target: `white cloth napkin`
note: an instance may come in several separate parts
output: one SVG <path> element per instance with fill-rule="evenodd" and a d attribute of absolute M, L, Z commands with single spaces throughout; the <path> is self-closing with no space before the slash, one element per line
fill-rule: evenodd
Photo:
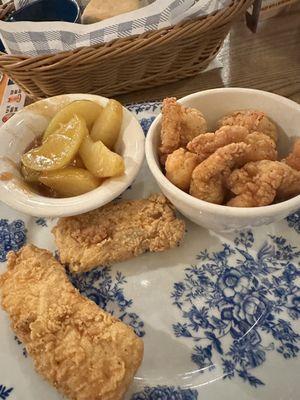
<path fill-rule="evenodd" d="M 156 0 L 147 6 L 131 12 L 114 17 L 108 19 L 94 24 L 88 25 L 74 24 L 60 21 L 48 22 L 8 22 L 0 21 L 0 36 L 8 54 L 19 54 L 34 56 L 49 54 L 53 54 L 61 51 L 72 50 L 76 48 L 98 44 L 105 43 L 118 38 L 122 38 L 146 32 L 168 27 L 187 19 L 207 15 L 230 4 L 232 0 Z M 17 7 L 33 1 L 34 0 L 15 0 Z M 80 0 L 83 6 L 88 0 Z"/>

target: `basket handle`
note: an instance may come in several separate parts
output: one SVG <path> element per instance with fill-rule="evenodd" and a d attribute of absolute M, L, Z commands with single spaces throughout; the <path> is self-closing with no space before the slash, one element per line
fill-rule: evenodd
<path fill-rule="evenodd" d="M 4 4 L 0 0 L 0 20 L 2 20 L 13 11 L 15 10 L 14 2 L 12 1 L 10 1 Z"/>
<path fill-rule="evenodd" d="M 249 11 L 246 11 L 246 22 L 249 29 L 254 33 L 256 33 L 258 25 L 261 8 L 262 4 L 262 0 L 255 0 L 252 7 L 252 13 L 251 15 Z"/>

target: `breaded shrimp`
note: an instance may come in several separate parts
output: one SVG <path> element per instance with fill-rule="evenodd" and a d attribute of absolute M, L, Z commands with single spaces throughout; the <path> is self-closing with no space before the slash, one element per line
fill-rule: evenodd
<path fill-rule="evenodd" d="M 300 139 L 297 139 L 294 144 L 293 147 L 292 152 L 284 159 L 282 161 L 291 167 L 297 170 L 298 171 L 300 171 Z"/>
<path fill-rule="evenodd" d="M 159 149 L 162 156 L 170 154 L 174 151 L 180 147 L 181 139 L 181 128 L 182 112 L 181 105 L 177 103 L 176 98 L 167 98 L 163 100 L 162 111 L 162 117 L 161 140 L 161 145 Z"/>
<path fill-rule="evenodd" d="M 195 153 L 199 156 L 200 162 L 206 159 L 218 149 L 232 143 L 237 143 L 242 142 L 252 145 L 253 153 L 251 159 L 255 160 L 255 154 L 257 154 L 257 159 L 260 160 L 264 158 L 267 159 L 276 160 L 277 155 L 275 142 L 267 136 L 259 132 L 248 133 L 250 132 L 245 128 L 241 126 L 231 126 L 227 125 L 222 127 L 214 133 L 206 133 L 198 136 L 188 143 L 187 148 L 190 151 Z"/>
<path fill-rule="evenodd" d="M 227 177 L 226 182 L 227 186 L 236 196 L 229 201 L 226 205 L 238 207 L 252 207 L 265 206 L 271 204 L 275 198 L 278 200 L 284 200 L 296 195 L 300 194 L 300 172 L 295 170 L 284 163 L 276 161 L 263 160 L 261 161 L 247 163 L 243 168 L 234 171 Z"/>
<path fill-rule="evenodd" d="M 218 149 L 209 157 L 197 166 L 193 171 L 190 189 L 190 194 L 193 196 L 205 201 L 217 204 L 222 204 L 226 194 L 226 188 L 224 184 L 224 181 L 236 164 L 243 158 L 244 158 L 250 146 L 244 143 L 233 143 Z"/>
<path fill-rule="evenodd" d="M 161 145 L 159 149 L 161 157 L 161 162 L 164 163 L 168 154 L 169 154 L 181 147 L 185 147 L 188 142 L 194 137 L 202 133 L 206 132 L 207 128 L 206 122 L 202 114 L 199 110 L 191 108 L 187 108 L 177 103 L 176 98 L 167 98 L 163 100 L 162 113 Z"/>
<path fill-rule="evenodd" d="M 71 400 L 121 400 L 133 379 L 134 375 L 141 363 L 143 355 L 143 341 L 137 337 L 131 328 L 101 309 L 92 301 L 80 295 L 70 282 L 63 267 L 56 261 L 50 252 L 39 249 L 32 245 L 24 246 L 18 253 L 11 252 L 8 257 L 8 269 L 0 278 L 0 287 L 2 303 L 2 308 L 9 314 L 12 329 L 25 346 L 34 363 L 35 369 L 57 389 Z M 39 398 L 47 399 L 47 395 L 43 395 Z"/>
<path fill-rule="evenodd" d="M 249 132 L 247 129 L 241 126 L 231 126 L 223 126 L 215 132 L 210 132 L 199 135 L 192 140 L 187 144 L 187 149 L 192 152 L 198 155 L 201 162 L 207 158 L 212 154 L 218 149 L 232 143 L 244 142 Z"/>
<path fill-rule="evenodd" d="M 238 125 L 246 127 L 250 132 L 257 131 L 261 132 L 265 134 L 277 142 L 278 138 L 278 134 L 277 129 L 275 125 L 267 116 L 264 112 L 252 110 L 239 110 L 231 113 L 221 118 L 218 122 L 218 127 L 226 125 Z"/>
<path fill-rule="evenodd" d="M 207 124 L 205 119 L 203 115 L 199 110 L 194 108 L 180 106 L 182 107 L 181 137 L 181 146 L 186 146 L 188 142 L 192 140 L 192 139 L 200 134 L 207 132 Z"/>
<path fill-rule="evenodd" d="M 166 177 L 176 186 L 182 190 L 187 191 L 189 190 L 192 174 L 193 171 L 199 163 L 199 159 L 197 155 L 186 150 L 182 148 L 178 148 L 180 149 L 175 150 L 172 154 L 168 155 L 165 166 L 166 172 Z"/>
<path fill-rule="evenodd" d="M 243 142 L 237 143 L 233 143 L 218 149 L 210 156 L 196 167 L 193 172 L 190 188 L 190 194 L 200 199 L 221 205 L 224 200 L 227 191 L 224 185 L 224 180 L 230 173 L 232 169 L 239 167 L 251 161 L 255 161 L 267 159 L 276 159 L 277 155 L 274 142 L 267 136 L 259 132 L 253 132 L 246 137 L 247 144 Z"/>
<path fill-rule="evenodd" d="M 251 161 L 270 160 L 274 161 L 277 160 L 277 154 L 276 145 L 274 141 L 268 136 L 260 132 L 252 132 L 245 138 L 245 143 L 250 145 L 249 150 L 246 155 L 245 158 L 240 165 Z"/>

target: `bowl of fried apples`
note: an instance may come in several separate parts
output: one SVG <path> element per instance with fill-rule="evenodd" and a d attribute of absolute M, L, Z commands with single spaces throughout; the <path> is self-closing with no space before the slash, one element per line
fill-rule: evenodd
<path fill-rule="evenodd" d="M 300 105 L 281 96 L 259 90 L 238 88 L 222 88 L 209 90 L 193 94 L 179 100 L 172 97 L 163 100 L 162 112 L 153 123 L 146 138 L 146 156 L 149 167 L 163 193 L 185 216 L 197 224 L 217 232 L 231 232 L 271 223 L 283 219 L 300 208 Z"/>
<path fill-rule="evenodd" d="M 9 121 L 0 128 L 0 200 L 21 212 L 32 215 L 48 217 L 76 215 L 100 207 L 118 197 L 134 180 L 142 164 L 144 156 L 144 135 L 141 127 L 135 117 L 116 100 L 85 94 L 68 94 L 39 101 L 28 106 L 14 115 Z"/>

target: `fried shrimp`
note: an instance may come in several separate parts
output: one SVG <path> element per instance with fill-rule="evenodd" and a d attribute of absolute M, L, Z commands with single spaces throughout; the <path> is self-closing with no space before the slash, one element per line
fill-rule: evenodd
<path fill-rule="evenodd" d="M 241 126 L 231 126 L 227 125 L 222 127 L 214 133 L 206 133 L 198 136 L 188 143 L 187 148 L 190 152 L 196 153 L 201 161 L 206 159 L 218 149 L 232 143 L 238 143 L 243 142 L 252 146 L 253 154 L 250 156 L 251 160 L 255 161 L 255 156 L 257 160 L 265 159 L 276 160 L 277 157 L 276 146 L 273 140 L 266 135 L 260 132 L 254 132 L 250 133 L 247 129 Z"/>
<path fill-rule="evenodd" d="M 226 194 L 226 188 L 224 184 L 224 181 L 236 164 L 238 162 L 245 156 L 250 146 L 244 143 L 233 143 L 219 149 L 195 168 L 193 172 L 190 188 L 190 194 L 193 196 L 205 201 L 217 204 L 222 204 Z"/>
<path fill-rule="evenodd" d="M 186 108 L 178 103 L 177 104 L 176 98 L 167 98 L 163 100 L 162 113 L 161 145 L 159 149 L 162 163 L 166 162 L 167 155 L 181 147 L 185 147 L 188 142 L 198 135 L 207 131 L 207 124 L 202 114 L 199 110 L 191 108 Z"/>
<path fill-rule="evenodd" d="M 298 171 L 300 171 L 300 139 L 297 139 L 294 144 L 292 151 L 286 158 L 281 161 L 285 163 L 295 169 Z"/>
<path fill-rule="evenodd" d="M 182 190 L 187 191 L 189 190 L 192 175 L 193 171 L 199 163 L 199 159 L 197 155 L 186 150 L 182 148 L 178 148 L 180 149 L 175 150 L 172 154 L 168 155 L 165 166 L 166 172 L 166 177 L 176 186 Z"/>
<path fill-rule="evenodd" d="M 249 133 L 248 129 L 241 126 L 231 126 L 223 126 L 214 133 L 210 132 L 199 135 L 187 144 L 187 149 L 191 152 L 196 153 L 201 161 L 206 159 L 218 149 L 232 143 L 245 142 L 246 138 Z"/>
<path fill-rule="evenodd" d="M 218 122 L 218 127 L 226 125 L 238 125 L 243 126 L 249 130 L 250 132 L 257 131 L 261 132 L 272 138 L 276 143 L 278 139 L 278 134 L 277 129 L 275 125 L 267 116 L 264 112 L 252 110 L 239 110 L 241 111 L 236 111 L 225 116 L 221 118 Z"/>
<path fill-rule="evenodd" d="M 264 160 L 256 162 L 248 162 L 243 168 L 235 170 L 227 177 L 226 182 L 227 186 L 236 196 L 229 201 L 226 205 L 237 207 L 252 207 L 265 206 L 271 204 L 275 199 L 280 200 L 284 200 L 296 195 L 300 194 L 300 172 L 295 170 L 283 162 Z"/>

